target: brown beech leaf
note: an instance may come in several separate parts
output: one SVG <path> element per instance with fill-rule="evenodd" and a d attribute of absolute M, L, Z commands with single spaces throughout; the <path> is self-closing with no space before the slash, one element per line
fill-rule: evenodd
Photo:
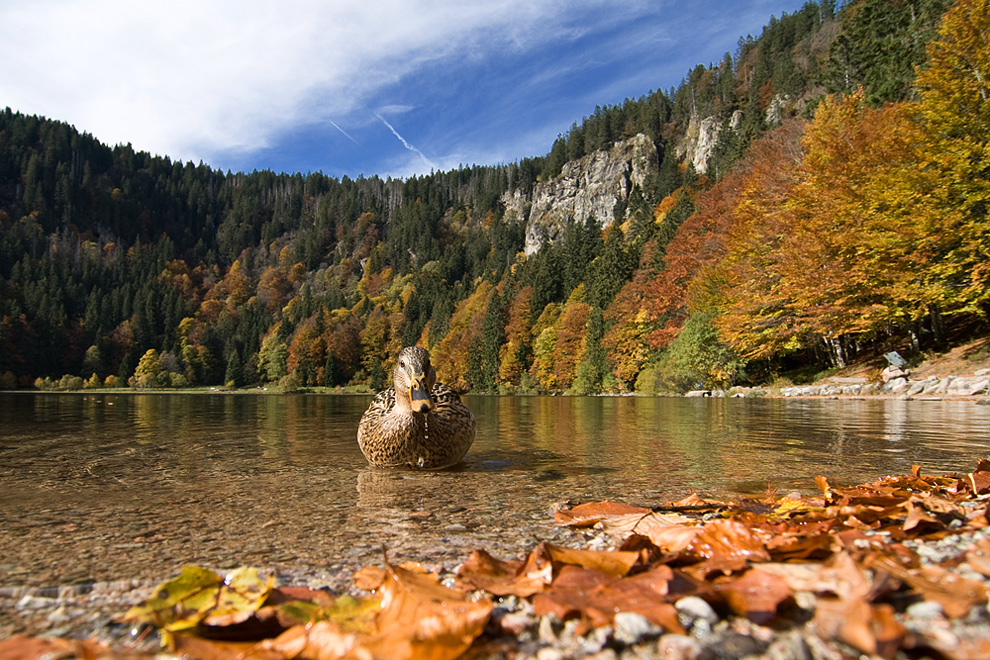
<path fill-rule="evenodd" d="M 864 599 L 872 592 L 872 585 L 864 572 L 848 553 L 840 552 L 820 567 L 815 573 L 812 584 L 801 590 L 806 590 L 818 593 L 830 593 L 843 598 Z"/>
<path fill-rule="evenodd" d="M 610 577 L 621 577 L 626 575 L 639 558 L 639 552 L 621 551 L 597 551 L 573 549 L 549 544 L 545 545 L 554 564 L 571 564 L 598 571 Z"/>
<path fill-rule="evenodd" d="M 649 538 L 658 548 L 667 553 L 677 553 L 689 547 L 695 536 L 701 532 L 701 528 L 695 520 L 676 514 L 660 514 L 652 513 L 641 518 L 631 530 L 635 534 Z"/>
<path fill-rule="evenodd" d="M 7 660 L 37 660 L 41 658 L 57 658 L 61 660 L 93 660 L 108 652 L 107 647 L 94 640 L 70 640 L 59 638 L 40 638 L 17 635 L 4 640 L 0 640 L 0 658 Z M 136 654 L 133 658 L 150 658 L 150 655 Z"/>
<path fill-rule="evenodd" d="M 462 565 L 458 572 L 459 581 L 473 588 L 483 589 L 495 595 L 513 595 L 527 597 L 546 590 L 564 565 L 573 565 L 596 571 L 608 577 L 620 577 L 626 575 L 639 558 L 641 553 L 629 551 L 595 551 L 571 549 L 542 542 L 527 557 L 523 562 L 498 560 L 482 549 L 474 551 Z"/>
<path fill-rule="evenodd" d="M 555 520 L 558 524 L 579 527 L 591 526 L 608 518 L 630 515 L 644 515 L 652 512 L 649 508 L 637 507 L 605 500 L 601 502 L 588 503 L 577 506 L 572 509 L 560 509 L 555 514 Z"/>
<path fill-rule="evenodd" d="M 330 621 L 320 621 L 306 626 L 301 625 L 291 628 L 275 639 L 262 642 L 257 646 L 261 649 L 277 653 L 282 657 L 303 660 L 336 660 L 343 658 L 356 656 L 360 637 L 358 633 L 342 631 Z M 366 652 L 363 657 L 371 657 Z"/>
<path fill-rule="evenodd" d="M 724 597 L 733 611 L 760 625 L 768 624 L 775 618 L 778 606 L 783 602 L 793 599 L 793 593 L 786 580 L 773 573 L 756 568 L 752 568 L 739 577 L 716 583 L 716 588 Z"/>
<path fill-rule="evenodd" d="M 867 654 L 874 654 L 877 650 L 877 641 L 872 626 L 872 607 L 863 599 L 856 598 L 852 599 L 843 598 L 839 599 L 819 598 L 816 607 L 813 623 L 820 636 L 826 639 L 834 639 L 847 644 Z"/>
<path fill-rule="evenodd" d="M 912 530 L 922 523 L 928 523 L 940 529 L 944 529 L 954 520 L 966 521 L 969 513 L 965 507 L 936 496 L 930 496 L 922 497 L 914 496 L 905 503 L 907 511 L 907 517 L 902 527 L 906 531 Z"/>
<path fill-rule="evenodd" d="M 386 563 L 386 577 L 378 589 L 380 607 L 369 630 L 362 630 L 358 627 L 344 628 L 333 620 L 319 621 L 310 625 L 294 627 L 275 639 L 262 644 L 262 648 L 280 652 L 287 658 L 299 658 L 309 660 L 332 660 L 347 657 L 399 660 L 451 660 L 462 654 L 483 630 L 492 609 L 490 601 L 471 601 L 465 592 L 447 588 L 440 584 L 435 576 L 413 568 L 394 567 Z"/>
<path fill-rule="evenodd" d="M 610 578 L 597 571 L 570 565 L 563 567 L 550 590 L 536 596 L 533 601 L 535 614 L 542 615 L 552 612 L 562 619 L 577 616 L 580 620 L 576 633 L 583 634 L 591 628 L 610 624 L 618 612 L 634 612 L 640 614 L 664 630 L 681 633 L 683 629 L 678 621 L 676 608 L 663 600 L 668 592 L 668 584 L 673 578 L 673 572 L 669 567 L 661 566 L 630 577 L 620 578 Z"/>
<path fill-rule="evenodd" d="M 990 539 L 986 538 L 982 539 L 972 544 L 966 553 L 966 559 L 972 569 L 990 578 Z"/>
<path fill-rule="evenodd" d="M 770 561 L 770 556 L 761 540 L 744 524 L 730 520 L 715 520 L 705 525 L 699 534 L 693 538 L 687 552 L 697 557 L 710 560 L 741 559 L 751 561 Z"/>
<path fill-rule="evenodd" d="M 833 538 L 827 533 L 821 530 L 816 533 L 785 533 L 773 535 L 765 541 L 765 547 L 773 559 L 778 561 L 790 559 L 805 559 L 816 558 L 823 559 L 832 553 Z"/>
<path fill-rule="evenodd" d="M 366 591 L 375 591 L 384 583 L 387 578 L 387 573 L 384 568 L 373 566 L 365 566 L 354 573 L 354 583 L 356 588 Z"/>
<path fill-rule="evenodd" d="M 894 658 L 897 652 L 901 647 L 907 634 L 906 628 L 896 620 L 894 607 L 888 604 L 877 604 L 872 607 L 873 620 L 872 628 L 876 642 L 876 654 L 884 658 Z"/>
<path fill-rule="evenodd" d="M 381 588 L 382 609 L 377 621 L 379 634 L 363 643 L 377 657 L 394 659 L 409 658 L 453 659 L 462 654 L 483 630 L 493 607 L 490 601 L 471 601 L 466 593 L 447 588 L 440 584 L 435 576 L 387 565 L 388 578 Z"/>
<path fill-rule="evenodd" d="M 946 614 L 951 617 L 961 617 L 967 614 L 973 606 L 987 602 L 988 595 L 986 586 L 981 582 L 964 578 L 939 566 L 930 566 L 920 569 L 909 569 L 890 557 L 879 557 L 873 563 L 874 568 L 882 568 L 914 589 L 926 600 L 939 603 Z"/>
<path fill-rule="evenodd" d="M 458 570 L 457 577 L 459 582 L 471 588 L 482 589 L 492 594 L 501 596 L 510 594 L 525 597 L 541 591 L 547 583 L 540 581 L 534 585 L 521 586 L 518 579 L 518 573 L 524 562 L 512 560 L 505 561 L 492 557 L 486 550 L 480 549 L 472 552 Z"/>
<path fill-rule="evenodd" d="M 966 480 L 967 485 L 971 488 L 974 494 L 985 494 L 990 492 L 990 470 L 978 470 L 978 471 L 968 474 Z"/>
<path fill-rule="evenodd" d="M 283 660 L 285 656 L 279 652 L 251 642 L 234 642 L 209 640 L 194 636 L 179 634 L 174 634 L 171 638 L 170 649 L 175 655 L 181 657 L 194 658 L 198 660 Z"/>

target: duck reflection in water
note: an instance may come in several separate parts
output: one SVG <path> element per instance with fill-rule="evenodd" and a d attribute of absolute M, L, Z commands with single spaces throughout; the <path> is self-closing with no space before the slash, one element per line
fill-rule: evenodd
<path fill-rule="evenodd" d="M 378 393 L 361 419 L 358 428 L 358 443 L 368 462 L 378 467 L 394 467 L 407 466 L 432 469 L 444 468 L 460 463 L 475 439 L 475 418 L 456 393 L 444 384 L 436 382 L 436 375 L 427 350 L 420 347 L 407 347 L 400 352 L 393 374 L 393 387 Z"/>

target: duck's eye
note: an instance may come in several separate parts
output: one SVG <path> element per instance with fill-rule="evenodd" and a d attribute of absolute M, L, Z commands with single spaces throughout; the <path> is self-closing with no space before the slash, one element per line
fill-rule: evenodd
<path fill-rule="evenodd" d="M 399 364 L 401 368 L 405 369 L 406 365 L 404 360 L 400 360 Z"/>

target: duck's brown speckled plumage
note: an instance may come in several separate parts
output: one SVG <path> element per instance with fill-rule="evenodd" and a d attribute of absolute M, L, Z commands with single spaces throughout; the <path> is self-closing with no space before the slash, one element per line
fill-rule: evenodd
<path fill-rule="evenodd" d="M 467 452 L 475 437 L 475 418 L 455 392 L 445 385 L 435 382 L 436 377 L 427 350 L 417 347 L 409 347 L 401 350 L 393 376 L 393 387 L 381 392 L 375 397 L 359 423 L 358 440 L 360 448 L 370 463 L 383 467 L 406 466 L 433 468 L 448 467 L 459 462 Z M 430 401 L 426 401 L 427 390 Z"/>

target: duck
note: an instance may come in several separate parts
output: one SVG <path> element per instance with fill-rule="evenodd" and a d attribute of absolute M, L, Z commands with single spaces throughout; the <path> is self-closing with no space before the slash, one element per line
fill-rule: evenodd
<path fill-rule="evenodd" d="M 360 449 L 370 464 L 380 467 L 408 467 L 436 469 L 453 466 L 462 460 L 475 439 L 475 418 L 471 411 L 451 388 L 437 381 L 428 350 L 415 346 L 401 349 L 393 374 L 393 386 L 377 394 L 359 422 L 357 437 Z"/>

